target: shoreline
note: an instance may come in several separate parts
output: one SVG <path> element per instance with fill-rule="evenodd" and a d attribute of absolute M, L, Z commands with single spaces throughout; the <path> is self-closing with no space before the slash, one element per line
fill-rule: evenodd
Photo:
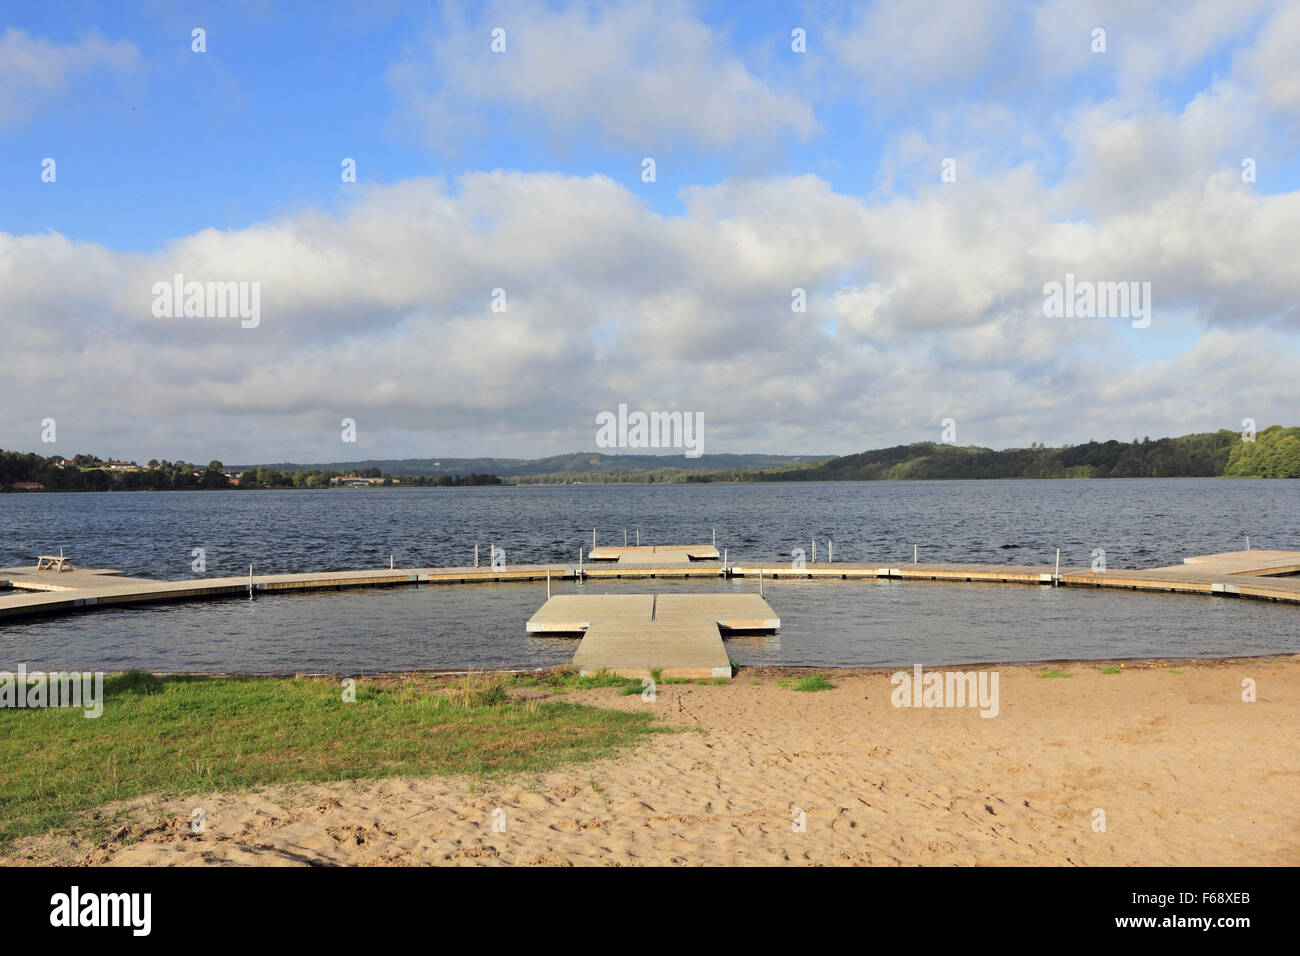
<path fill-rule="evenodd" d="M 172 671 L 143 668 L 130 668 L 120 671 L 104 671 L 105 676 L 118 676 L 134 671 L 144 671 L 157 677 L 261 678 L 270 679 L 361 679 L 379 681 L 394 681 L 404 678 L 487 676 L 548 676 L 567 672 L 568 664 L 536 668 L 480 668 L 460 669 L 426 668 L 350 672 L 302 671 Z M 1071 664 L 1082 666 L 1129 665 L 1159 665 L 1210 666 L 1272 661 L 1300 656 L 1300 648 L 1267 654 L 1233 655 L 1202 657 L 1154 657 L 1148 656 L 1092 658 L 1069 657 L 1018 661 L 998 661 L 921 663 L 926 670 L 965 670 L 995 668 L 1032 668 Z M 734 668 L 733 679 L 743 676 L 797 677 L 812 674 L 834 674 L 840 676 L 868 676 L 889 675 L 912 668 L 917 662 L 894 665 L 852 665 L 740 664 Z"/>

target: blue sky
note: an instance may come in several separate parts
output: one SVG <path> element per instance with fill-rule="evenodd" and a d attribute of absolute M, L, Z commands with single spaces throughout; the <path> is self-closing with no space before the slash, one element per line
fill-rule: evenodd
<path fill-rule="evenodd" d="M 133 372 L 105 409 L 60 408 L 83 439 L 147 457 L 196 455 L 215 442 L 228 458 L 339 456 L 326 435 L 333 400 L 363 410 L 366 454 L 543 454 L 592 446 L 587 414 L 617 405 L 705 411 L 716 451 L 839 452 L 930 437 L 946 411 L 971 425 L 961 439 L 998 446 L 1236 426 L 1243 403 L 1262 420 L 1286 413 L 1300 295 L 1274 248 L 1296 210 L 1300 171 L 1296 4 L 1251 0 L 1226 11 L 1216 4 L 970 3 L 958 4 L 448 4 L 100 3 L 8 4 L 0 21 L 0 266 L 10 278 L 0 298 L 12 326 L 80 331 L 85 355 L 55 354 L 42 334 L 12 335 L 0 447 L 33 446 L 27 376 L 115 356 Z M 137 303 L 156 277 L 206 269 L 227 279 L 261 282 L 272 312 L 254 339 L 155 325 Z M 1069 271 L 1101 281 L 1150 280 L 1157 292 L 1155 331 L 1117 322 L 1050 326 L 1038 312 L 1042 281 Z M 499 284 L 526 310 L 484 321 L 474 312 Z M 545 400 L 568 382 L 590 400 L 579 420 Z M 926 385 L 923 408 L 890 409 L 887 397 L 902 382 Z M 405 369 L 407 349 L 430 346 L 455 368 Z M 1236 382 L 1220 367 L 1224 353 L 1269 356 Z M 315 367 L 331 382 L 355 369 L 352 397 L 320 394 Z M 183 422 L 140 424 L 146 408 L 181 409 Z M 787 309 L 795 283 L 808 290 L 808 322 Z M 313 263 L 335 261 L 345 274 L 306 284 Z M 455 383 L 454 395 L 432 397 L 423 390 L 428 377 Z M 409 210 L 441 209 L 431 238 Z M 357 160 L 357 183 L 340 182 L 342 158 Z M 940 183 L 940 162 L 955 158 L 957 183 Z M 506 29 L 506 53 L 488 50 L 494 26 Z M 807 31 L 807 53 L 790 50 L 794 27 Z M 57 182 L 41 182 L 43 158 L 56 159 Z M 1255 160 L 1257 181 L 1241 183 L 1240 161 Z M 206 53 L 191 51 L 193 28 L 206 30 Z M 474 382 L 513 377 L 516 393 Z M 645 156 L 656 160 L 656 182 L 640 180 Z M 1106 50 L 1090 50 L 1096 26 L 1106 28 Z M 782 398 L 742 401 L 766 386 Z M 739 399 L 718 406 L 719 384 Z"/>

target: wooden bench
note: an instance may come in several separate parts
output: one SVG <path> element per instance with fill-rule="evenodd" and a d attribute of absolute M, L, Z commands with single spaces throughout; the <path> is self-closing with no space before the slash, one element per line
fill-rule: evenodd
<path fill-rule="evenodd" d="M 58 556 L 38 556 L 37 571 L 48 570 L 53 570 L 59 572 L 74 570 L 70 558 L 60 555 Z"/>

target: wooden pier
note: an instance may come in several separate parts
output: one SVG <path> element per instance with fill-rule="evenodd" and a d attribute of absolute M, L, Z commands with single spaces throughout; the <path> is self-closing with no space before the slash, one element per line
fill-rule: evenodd
<path fill-rule="evenodd" d="M 692 562 L 717 560 L 720 556 L 717 548 L 710 545 L 668 545 L 664 546 L 619 546 L 599 547 L 592 549 L 588 556 L 589 560 L 599 562 L 612 562 L 621 567 L 672 567 L 691 564 Z"/>
<path fill-rule="evenodd" d="M 1052 566 L 867 562 L 816 563 L 795 569 L 786 561 L 737 561 L 728 568 L 688 558 L 689 563 L 644 564 L 615 562 L 580 568 L 575 564 L 510 565 L 504 568 L 478 567 L 409 568 L 273 574 L 166 581 L 132 577 L 111 570 L 79 569 L 57 573 L 35 572 L 32 565 L 0 570 L 0 586 L 13 589 L 0 594 L 0 619 L 88 610 L 98 607 L 301 591 L 424 584 L 562 580 L 609 578 L 702 577 L 744 577 L 775 582 L 792 578 L 837 580 L 870 579 L 972 582 L 1098 587 L 1252 598 L 1300 604 L 1300 551 L 1253 550 L 1189 557 L 1183 564 L 1150 569 L 1095 572 L 1085 568 L 1062 568 L 1058 578 Z"/>
<path fill-rule="evenodd" d="M 767 602 L 754 593 L 695 594 L 567 595 L 552 596 L 528 621 L 525 629 L 532 634 L 582 635 L 572 665 L 585 675 L 604 671 L 626 677 L 646 678 L 658 671 L 663 678 L 730 679 L 732 668 L 721 637 L 728 631 L 776 631 L 781 622 Z"/>

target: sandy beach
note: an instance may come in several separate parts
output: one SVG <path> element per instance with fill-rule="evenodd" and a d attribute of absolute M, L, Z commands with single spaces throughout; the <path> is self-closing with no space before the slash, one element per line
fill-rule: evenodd
<path fill-rule="evenodd" d="M 603 707 L 652 710 L 661 724 L 674 728 L 616 759 L 488 782 L 459 778 L 394 778 L 131 801 L 128 823 L 102 844 L 61 833 L 20 841 L 12 847 L 6 864 L 462 865 L 503 864 L 590 865 L 802 864 L 825 865 L 1300 865 L 1300 661 L 1297 657 L 1203 662 L 1126 663 L 1118 673 L 1103 673 L 1104 663 L 986 667 L 999 673 L 999 715 L 985 719 L 976 708 L 894 707 L 889 671 L 823 671 L 834 690 L 798 693 L 780 680 L 808 672 L 746 670 L 725 686 L 667 685 L 650 702 L 606 688 L 565 694 L 565 699 Z M 193 809 L 205 813 L 205 833 L 190 832 Z M 1257 701 L 1242 701 L 1242 682 L 1255 681 Z M 1053 669 L 1071 677 L 1038 677 Z"/>

